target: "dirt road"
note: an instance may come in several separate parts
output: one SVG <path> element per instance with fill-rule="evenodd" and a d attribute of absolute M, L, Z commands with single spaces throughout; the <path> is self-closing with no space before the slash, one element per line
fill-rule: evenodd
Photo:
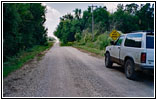
<path fill-rule="evenodd" d="M 19 70 L 10 74 L 8 77 L 4 78 L 3 87 L 3 96 L 6 97 L 154 97 L 154 84 L 153 77 L 145 74 L 141 75 L 138 81 L 134 81 L 126 79 L 122 67 L 115 66 L 111 69 L 106 68 L 104 65 L 104 59 L 97 58 L 89 55 L 88 53 L 84 53 L 72 47 L 61 47 L 57 44 L 55 44 L 40 60 L 36 58 L 26 64 Z"/>

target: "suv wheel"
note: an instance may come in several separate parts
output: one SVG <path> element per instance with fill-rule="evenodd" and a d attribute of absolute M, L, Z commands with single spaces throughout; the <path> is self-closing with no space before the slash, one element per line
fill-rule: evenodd
<path fill-rule="evenodd" d="M 130 59 L 128 59 L 125 64 L 125 74 L 128 79 L 135 79 L 136 77 L 136 73 L 134 67 L 135 66 L 134 62 Z"/>
<path fill-rule="evenodd" d="M 105 66 L 108 68 L 112 67 L 112 63 L 113 64 L 110 58 L 110 54 L 108 53 L 106 53 L 105 58 Z"/>

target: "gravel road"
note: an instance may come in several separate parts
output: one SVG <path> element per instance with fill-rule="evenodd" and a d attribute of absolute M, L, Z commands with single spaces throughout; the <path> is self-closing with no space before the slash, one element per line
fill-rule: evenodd
<path fill-rule="evenodd" d="M 3 79 L 3 96 L 6 97 L 154 97 L 154 77 L 146 74 L 141 74 L 138 81 L 134 81 L 127 79 L 124 74 L 123 68 L 116 65 L 115 64 L 113 68 L 109 69 L 104 66 L 104 59 L 91 56 L 87 53 L 82 52 L 75 48 L 71 47 L 59 47 L 57 42 L 50 50 L 46 52 L 44 56 L 39 60 L 37 57 L 26 64 L 20 69 L 12 73 L 7 77 Z"/>

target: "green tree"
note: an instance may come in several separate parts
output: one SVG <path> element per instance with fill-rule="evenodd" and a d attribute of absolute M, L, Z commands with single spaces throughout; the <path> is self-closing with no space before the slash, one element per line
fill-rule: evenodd
<path fill-rule="evenodd" d="M 3 45 L 4 56 L 4 60 L 8 60 L 6 59 L 15 55 L 21 50 L 25 50 L 31 48 L 36 45 L 43 45 L 47 43 L 46 37 L 47 31 L 44 26 L 46 9 L 44 5 L 43 7 L 40 3 L 32 3 L 34 4 L 28 3 L 4 3 L 3 6 Z"/>
<path fill-rule="evenodd" d="M 134 15 L 137 13 L 139 6 L 138 4 L 132 3 L 131 4 L 127 4 L 125 7 L 125 11 L 126 11 L 131 14 Z"/>
<path fill-rule="evenodd" d="M 35 29 L 35 33 L 33 35 L 33 39 L 34 37 L 36 41 L 34 42 L 37 44 L 44 45 L 47 41 L 46 42 L 47 34 L 47 30 L 44 26 L 44 24 L 46 20 L 45 15 L 46 11 L 46 7 L 41 5 L 41 3 L 36 3 L 34 4 L 30 4 L 30 10 L 33 16 L 33 21 L 32 22 L 35 28 L 33 29 Z"/>
<path fill-rule="evenodd" d="M 17 10 L 16 4 L 9 3 L 5 3 L 3 6 L 3 53 L 4 61 L 6 60 L 8 56 L 11 56 L 15 54 L 19 51 L 19 44 L 21 40 L 21 34 L 18 33 L 19 29 L 18 26 L 19 28 L 19 23 L 21 20 L 19 14 Z"/>
<path fill-rule="evenodd" d="M 137 12 L 136 16 L 137 15 L 139 19 L 139 21 L 138 19 L 140 30 L 154 30 L 154 5 L 153 3 L 152 7 L 150 3 L 148 3 L 144 5 L 141 5 L 141 9 L 138 11 Z"/>
<path fill-rule="evenodd" d="M 94 20 L 95 26 L 97 29 L 98 31 L 99 29 L 98 34 L 100 34 L 104 33 L 104 32 L 109 30 L 109 13 L 106 8 L 107 7 L 103 7 L 102 9 L 101 5 L 99 8 L 95 9 L 93 13 L 94 17 Z"/>
<path fill-rule="evenodd" d="M 74 11 L 75 13 L 75 17 L 76 19 L 80 19 L 81 17 L 81 9 L 76 8 Z"/>
<path fill-rule="evenodd" d="M 75 36 L 76 41 L 77 41 L 78 43 L 81 38 L 81 34 L 80 33 L 76 33 Z"/>
<path fill-rule="evenodd" d="M 114 29 L 116 29 L 124 33 L 128 33 L 133 31 L 142 30 L 146 30 L 150 29 L 153 30 L 154 28 L 154 5 L 147 4 L 143 5 L 140 8 L 138 4 L 132 3 L 133 4 L 128 4 L 125 6 L 122 4 L 118 4 L 117 7 L 117 11 L 116 11 L 113 13 L 108 12 L 106 7 L 98 7 L 93 10 L 94 20 L 94 34 L 96 38 L 95 37 L 94 42 L 97 41 L 98 36 L 105 33 L 106 34 L 113 30 Z M 60 22 L 55 32 L 54 33 L 61 41 L 65 43 L 75 41 L 79 41 L 79 38 L 77 37 L 81 37 L 82 38 L 81 41 L 86 40 L 83 42 L 87 42 L 90 41 L 90 37 L 92 36 L 91 32 L 92 24 L 92 16 L 91 7 L 88 7 L 87 10 L 83 11 L 82 18 L 81 15 L 81 10 L 77 8 L 77 9 L 74 10 L 75 14 L 73 17 L 71 14 L 67 14 L 60 18 Z M 101 39 L 100 42 L 101 44 Z M 104 44 L 105 40 L 103 43 Z"/>
<path fill-rule="evenodd" d="M 34 27 L 32 23 L 33 19 L 33 16 L 29 9 L 30 8 L 30 4 L 17 4 L 18 12 L 20 16 L 21 20 L 21 22 L 19 24 L 19 31 L 18 31 L 21 35 L 21 39 L 20 48 L 25 49 L 29 48 L 33 46 L 33 39 Z"/>

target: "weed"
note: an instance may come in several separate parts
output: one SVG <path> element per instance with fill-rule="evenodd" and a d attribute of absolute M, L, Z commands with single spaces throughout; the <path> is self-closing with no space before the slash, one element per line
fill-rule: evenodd
<path fill-rule="evenodd" d="M 41 46 L 39 45 L 35 46 L 32 48 L 25 51 L 21 51 L 21 52 L 17 54 L 17 56 L 12 57 L 7 60 L 9 61 L 3 62 L 3 77 L 4 77 L 8 76 L 8 74 L 20 68 L 27 62 L 34 58 L 35 56 L 40 54 L 42 52 L 50 48 L 53 44 L 51 41 L 51 43 L 49 42 L 47 46 Z"/>

